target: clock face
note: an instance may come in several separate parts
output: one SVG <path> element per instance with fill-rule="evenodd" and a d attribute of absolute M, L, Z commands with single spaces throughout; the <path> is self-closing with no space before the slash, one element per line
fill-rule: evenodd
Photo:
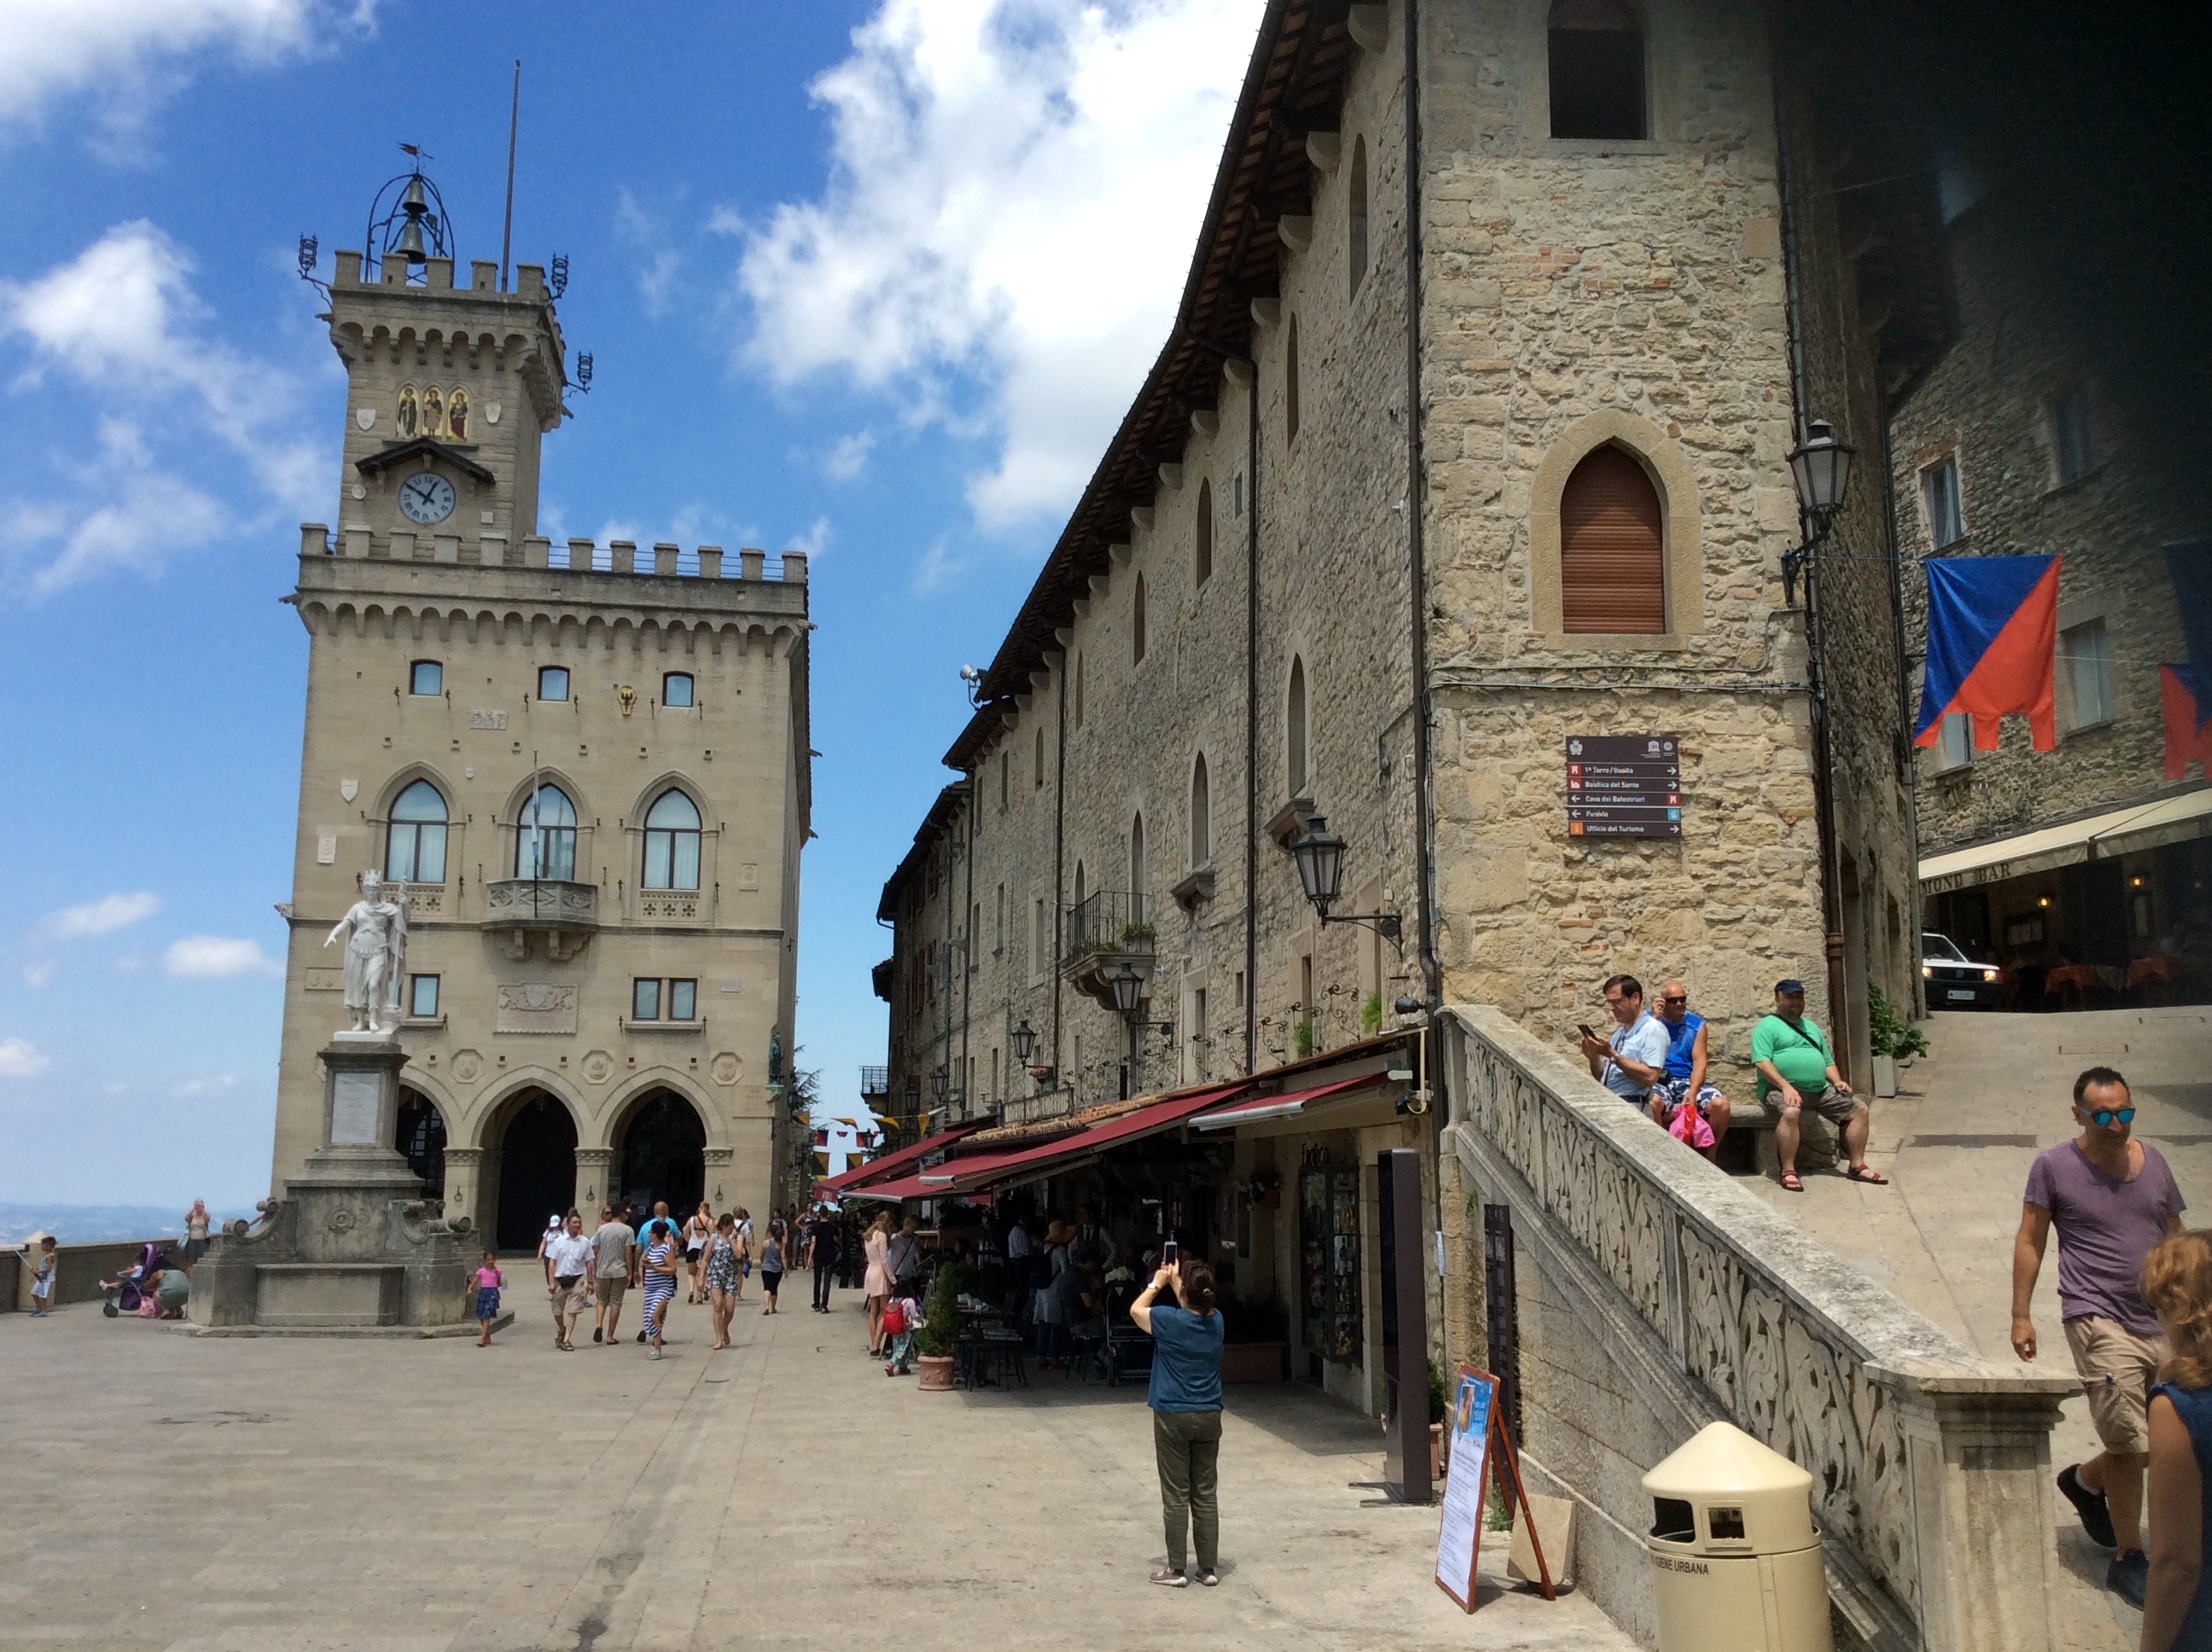
<path fill-rule="evenodd" d="M 410 476 L 400 486 L 398 498 L 401 509 L 410 520 L 421 525 L 432 525 L 443 521 L 453 510 L 456 501 L 455 490 L 449 481 L 434 473 L 424 471 Z"/>

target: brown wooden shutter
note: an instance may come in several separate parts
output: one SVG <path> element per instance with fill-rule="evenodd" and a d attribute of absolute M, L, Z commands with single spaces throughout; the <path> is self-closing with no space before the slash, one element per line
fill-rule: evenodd
<path fill-rule="evenodd" d="M 1664 563 L 1661 507 L 1656 491 L 1639 463 L 1625 451 L 1610 446 L 1598 448 L 1585 458 L 1569 477 L 1561 498 L 1561 589 L 1564 629 L 1571 633 L 1657 634 L 1665 631 Z"/>

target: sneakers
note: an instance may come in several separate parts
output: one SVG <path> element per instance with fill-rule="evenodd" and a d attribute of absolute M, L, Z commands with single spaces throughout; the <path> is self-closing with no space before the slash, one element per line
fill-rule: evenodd
<path fill-rule="evenodd" d="M 2116 1546 L 2116 1534 L 2105 1494 L 2093 1491 L 2079 1484 L 2079 1463 L 2063 1469 L 2056 1479 L 2058 1490 L 2074 1507 L 2087 1534 L 2098 1546 L 2112 1549 Z"/>
<path fill-rule="evenodd" d="M 1196 1581 L 1200 1586 L 1209 1588 L 1217 1587 L 1220 1581 L 1218 1574 L 1212 1570 L 1202 1570 L 1197 1574 Z"/>
<path fill-rule="evenodd" d="M 1171 1568 L 1164 1567 L 1154 1570 L 1150 1574 L 1148 1582 L 1154 1584 L 1174 1588 L 1182 1588 L 1188 1587 L 1189 1581 L 1183 1572 Z"/>
<path fill-rule="evenodd" d="M 662 1350 L 658 1345 L 648 1347 L 648 1357 L 653 1360 L 659 1360 L 662 1357 Z"/>
<path fill-rule="evenodd" d="M 2146 1552 L 2140 1549 L 2130 1549 L 2117 1555 L 2108 1567 L 2106 1586 L 2132 1606 L 2141 1610 L 2145 1601 L 2148 1577 L 2148 1563 Z"/>

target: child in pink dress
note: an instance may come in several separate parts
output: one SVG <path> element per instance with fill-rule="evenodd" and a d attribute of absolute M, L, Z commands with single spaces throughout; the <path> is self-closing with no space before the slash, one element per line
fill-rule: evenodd
<path fill-rule="evenodd" d="M 494 1321 L 499 1310 L 501 1288 L 504 1285 L 504 1274 L 496 1264 L 495 1253 L 488 1250 L 483 1254 L 482 1265 L 475 1272 L 476 1315 L 480 1325 L 479 1346 L 488 1345 L 491 1337 Z"/>

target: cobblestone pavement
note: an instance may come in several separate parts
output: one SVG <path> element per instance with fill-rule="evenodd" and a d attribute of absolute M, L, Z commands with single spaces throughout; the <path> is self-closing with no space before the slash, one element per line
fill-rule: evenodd
<path fill-rule="evenodd" d="M 834 1315 L 740 1314 L 733 1351 L 709 1355 L 705 1309 L 674 1305 L 670 1357 L 653 1364 L 633 1341 L 560 1354 L 532 1308 L 495 1342 L 211 1339 L 73 1305 L 45 1321 L 0 1315 L 0 1485 L 5 1485 L 7 1540 L 0 1545 L 0 1646 L 72 1644 L 188 1652 L 423 1652 L 498 1648 L 816 1648 L 848 1639 L 908 1649 L 1098 1648 L 1625 1648 L 1632 1644 L 1588 1601 L 1502 1592 L 1502 1543 L 1486 1550 L 1480 1609 L 1469 1620 L 1431 1582 L 1437 1512 L 1370 1504 L 1382 1468 L 1376 1426 L 1303 1390 L 1233 1388 L 1223 1444 L 1223 1586 L 1172 1592 L 1145 1584 L 1163 1541 L 1143 1394 L 1044 1379 L 1029 1394 L 926 1394 L 866 1359 L 858 1294 L 840 1291 Z"/>
<path fill-rule="evenodd" d="M 2049 1014 L 1937 1012 L 1928 1024 L 1931 1054 L 1902 1072 L 1898 1097 L 1875 1101 L 1868 1160 L 1893 1180 L 1892 1188 L 1860 1187 L 1834 1175 L 1807 1174 L 1803 1195 L 1791 1195 L 1763 1176 L 1745 1182 L 1945 1330 L 1987 1357 L 2008 1363 L 2011 1250 L 2028 1168 L 2037 1151 L 2078 1134 L 2070 1116 L 2072 1079 L 2087 1066 L 2112 1065 L 2129 1077 L 2139 1111 L 2135 1131 L 2166 1157 L 2190 1207 L 2190 1225 L 2212 1224 L 2212 1010 L 2192 1007 Z M 2141 1618 L 2101 1588 L 2109 1552 L 2091 1546 L 2069 1507 L 2058 1507 L 2059 1556 L 2067 1586 L 2061 1600 L 2067 1646 L 2087 1650 L 2136 1647 Z M 2058 1315 L 2055 1240 L 2033 1299 L 2040 1367 L 2073 1372 Z M 2069 1400 L 2051 1442 L 2055 1468 L 2098 1449 L 2082 1400 Z"/>

